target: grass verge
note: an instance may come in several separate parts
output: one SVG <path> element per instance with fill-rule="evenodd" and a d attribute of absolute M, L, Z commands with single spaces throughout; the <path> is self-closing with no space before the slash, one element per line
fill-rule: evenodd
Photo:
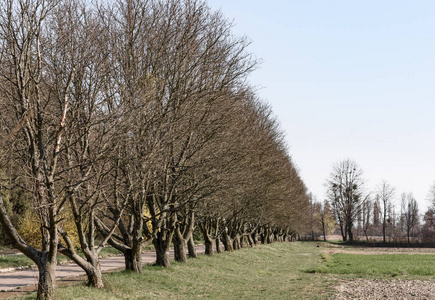
<path fill-rule="evenodd" d="M 142 275 L 130 272 L 114 272 L 104 276 L 105 288 L 101 290 L 94 289 L 82 284 L 58 289 L 56 299 L 182 299 L 204 298 L 235 299 L 322 299 L 330 296 L 334 280 L 320 274 L 309 274 L 301 271 L 308 266 L 314 267 L 321 264 L 318 247 L 311 243 L 277 243 L 245 249 L 230 253 L 222 253 L 211 257 L 202 255 L 195 259 L 189 260 L 187 264 L 174 263 L 171 268 L 167 269 L 145 265 Z M 28 299 L 35 296 L 31 295 Z"/>
<path fill-rule="evenodd" d="M 0 269 L 6 268 L 23 267 L 34 265 L 33 261 L 24 255 L 12 255 L 6 254 L 8 255 L 0 255 Z M 121 253 L 115 249 L 111 247 L 104 247 L 100 252 L 100 257 L 106 257 L 111 256 L 118 255 Z M 59 254 L 58 257 L 58 263 L 64 263 L 70 260 L 69 259 L 69 258 Z"/>

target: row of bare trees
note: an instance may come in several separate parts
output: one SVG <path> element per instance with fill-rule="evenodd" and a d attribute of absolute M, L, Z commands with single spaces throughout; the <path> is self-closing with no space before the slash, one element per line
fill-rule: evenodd
<path fill-rule="evenodd" d="M 220 250 L 220 242 L 229 251 L 260 242 L 266 243 L 291 239 L 301 228 L 308 206 L 306 189 L 286 149 L 282 134 L 268 107 L 259 101 L 246 81 L 249 73 L 257 67 L 257 60 L 245 50 L 250 42 L 231 33 L 231 24 L 218 12 L 212 12 L 202 0 L 119 0 L 112 4 L 94 5 L 75 0 L 1 0 L 0 33 L 0 219 L 2 228 L 16 247 L 35 262 L 39 270 L 38 299 L 55 298 L 55 270 L 58 252 L 65 254 L 86 271 L 90 286 L 104 287 L 98 254 L 107 243 L 124 253 L 126 269 L 142 272 L 141 250 L 144 245 L 154 245 L 158 265 L 169 267 L 169 247 L 174 246 L 176 260 L 184 262 L 188 256 L 195 256 L 192 233 L 197 227 L 204 236 L 207 255 Z M 39 228 L 38 246 L 32 245 L 20 235 L 7 207 L 18 193 L 26 196 Z M 69 230 L 64 224 L 68 221 L 74 224 L 74 230 Z"/>

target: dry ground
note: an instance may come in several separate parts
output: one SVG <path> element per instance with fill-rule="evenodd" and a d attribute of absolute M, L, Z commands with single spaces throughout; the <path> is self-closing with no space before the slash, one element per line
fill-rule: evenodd
<path fill-rule="evenodd" d="M 335 287 L 339 293 L 335 299 L 365 299 L 369 300 L 376 299 L 435 299 L 435 282 L 430 281 L 410 280 L 381 280 L 375 279 L 371 280 L 367 279 L 352 279 L 354 280 L 344 281 Z"/>

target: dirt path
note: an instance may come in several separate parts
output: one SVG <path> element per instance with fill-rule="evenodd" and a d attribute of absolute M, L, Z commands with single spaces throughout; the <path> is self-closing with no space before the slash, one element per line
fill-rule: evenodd
<path fill-rule="evenodd" d="M 36 267 L 29 269 L 4 273 L 0 273 L 0 299 L 7 299 L 11 297 L 19 296 L 25 292 L 31 291 L 35 291 L 38 280 L 38 271 Z M 85 272 L 80 267 L 75 264 L 66 264 L 57 266 L 56 271 L 56 277 L 58 280 L 62 280 L 58 285 L 62 285 L 68 282 L 86 281 Z M 101 259 L 101 267 L 103 272 L 112 271 L 118 269 L 124 269 L 125 265 L 123 256 L 115 256 Z M 155 252 L 147 252 L 142 254 L 142 262 L 146 264 L 155 262 Z M 198 245 L 196 248 L 198 254 L 204 253 L 205 249 L 204 245 Z M 173 256 L 173 251 L 169 251 L 172 258 Z M 71 279 L 66 281 L 65 278 Z"/>

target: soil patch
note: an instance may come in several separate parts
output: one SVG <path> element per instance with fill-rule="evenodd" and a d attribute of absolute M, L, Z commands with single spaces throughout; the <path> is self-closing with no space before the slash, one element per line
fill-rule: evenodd
<path fill-rule="evenodd" d="M 381 280 L 375 279 L 371 280 L 367 279 L 356 279 L 347 281 L 342 280 L 335 288 L 339 293 L 335 299 L 366 299 L 370 300 L 375 299 L 435 299 L 435 284 L 431 281 L 409 280 Z"/>

